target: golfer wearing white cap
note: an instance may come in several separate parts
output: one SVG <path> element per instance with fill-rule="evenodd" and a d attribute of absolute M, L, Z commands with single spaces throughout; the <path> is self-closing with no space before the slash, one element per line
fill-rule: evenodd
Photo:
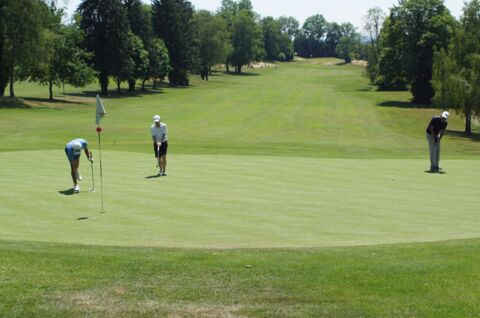
<path fill-rule="evenodd" d="M 65 148 L 65 152 L 69 161 L 71 169 L 71 175 L 74 186 L 74 193 L 78 193 L 80 190 L 78 183 L 82 178 L 78 169 L 81 152 L 83 149 L 87 157 L 90 162 L 93 162 L 93 158 L 89 155 L 88 144 L 84 139 L 79 138 L 73 140 L 68 143 Z"/>
<path fill-rule="evenodd" d="M 444 134 L 446 128 L 448 124 L 448 120 L 449 114 L 447 111 L 444 111 L 441 116 L 434 116 L 431 120 L 426 130 L 426 135 L 429 146 L 430 156 L 430 172 L 437 172 L 442 169 L 439 167 L 440 155 L 440 142 Z"/>
<path fill-rule="evenodd" d="M 151 127 L 151 134 L 153 141 L 153 145 L 155 156 L 157 159 L 159 170 L 158 176 L 166 176 L 167 156 L 168 145 L 167 126 L 165 123 L 161 122 L 161 117 L 158 115 L 154 115 L 154 123 Z"/>

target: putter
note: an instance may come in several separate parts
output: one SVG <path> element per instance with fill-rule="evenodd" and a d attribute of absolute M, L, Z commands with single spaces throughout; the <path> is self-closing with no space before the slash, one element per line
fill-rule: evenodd
<path fill-rule="evenodd" d="M 92 181 L 92 190 L 91 188 L 90 192 L 95 192 L 94 176 L 93 167 L 93 162 L 89 162 L 91 163 L 91 167 Z M 92 153 L 90 150 L 90 158 L 92 158 Z"/>

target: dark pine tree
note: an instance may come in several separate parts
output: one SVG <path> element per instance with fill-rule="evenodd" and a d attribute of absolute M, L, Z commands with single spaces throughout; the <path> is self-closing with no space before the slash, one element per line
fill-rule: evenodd
<path fill-rule="evenodd" d="M 78 11 L 82 18 L 80 24 L 85 33 L 85 49 L 93 53 L 92 63 L 98 74 L 102 95 L 108 95 L 108 88 L 109 76 L 113 76 L 117 77 L 122 76 L 131 65 L 129 40 L 128 33 L 130 29 L 127 17 L 127 12 L 121 0 L 84 0 L 79 6 Z"/>
<path fill-rule="evenodd" d="M 185 86 L 189 85 L 188 72 L 192 65 L 194 52 L 193 47 L 193 32 L 191 23 L 191 19 L 193 14 L 193 7 L 189 1 L 181 0 L 152 0 L 152 6 L 153 14 L 152 18 L 154 34 L 163 40 L 168 50 L 171 64 L 171 69 L 168 76 L 169 80 L 171 86 Z"/>

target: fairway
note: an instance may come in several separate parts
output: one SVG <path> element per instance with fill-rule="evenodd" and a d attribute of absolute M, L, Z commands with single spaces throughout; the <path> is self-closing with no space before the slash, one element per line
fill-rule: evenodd
<path fill-rule="evenodd" d="M 100 215 L 100 186 L 97 178 L 96 193 L 89 192 L 91 185 L 90 167 L 84 161 L 82 191 L 79 195 L 65 195 L 69 188 L 67 163 L 62 150 L 0 153 L 3 188 L 0 197 L 3 203 L 1 239 L 104 245 L 127 245 L 202 248 L 243 248 L 340 246 L 432 241 L 476 237 L 480 223 L 477 206 L 476 189 L 465 185 L 463 180 L 480 178 L 473 160 L 448 160 L 444 164 L 448 171 L 443 174 L 425 173 L 425 160 L 370 160 L 218 155 L 172 155 L 170 159 L 171 168 L 167 177 L 155 178 L 154 159 L 152 155 L 109 151 L 104 154 L 104 173 L 105 213 Z M 28 178 L 30 159 L 35 158 L 39 163 L 32 178 Z M 432 184 L 436 184 L 436 191 L 432 191 Z M 77 220 L 85 216 L 89 220 Z"/>

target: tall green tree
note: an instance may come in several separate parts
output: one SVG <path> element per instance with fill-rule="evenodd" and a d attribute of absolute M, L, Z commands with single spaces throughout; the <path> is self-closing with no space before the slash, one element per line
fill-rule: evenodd
<path fill-rule="evenodd" d="M 309 58 L 312 57 L 320 57 L 327 56 L 325 46 L 325 39 L 329 26 L 329 24 L 323 15 L 317 14 L 318 15 L 311 16 L 306 19 L 301 30 L 297 34 L 294 41 L 295 51 L 300 56 Z"/>
<path fill-rule="evenodd" d="M 188 70 L 192 68 L 194 59 L 194 45 L 191 19 L 193 15 L 193 7 L 189 1 L 181 0 L 152 0 L 153 18 L 153 27 L 155 35 L 163 40 L 168 49 L 171 65 L 171 70 L 168 77 L 171 86 L 176 86 L 180 85 L 185 86 L 189 85 Z"/>
<path fill-rule="evenodd" d="M 413 102 L 425 104 L 430 104 L 434 93 L 431 83 L 432 74 L 433 54 L 435 49 L 447 48 L 450 38 L 453 19 L 442 0 L 400 0 L 399 5 L 392 8 L 388 21 L 384 29 L 387 34 L 386 41 L 382 43 L 382 53 L 388 53 L 380 55 L 379 68 L 380 75 L 386 75 L 383 73 L 385 64 L 391 64 L 391 60 L 386 63 L 381 59 L 394 57 L 399 59 L 394 62 L 402 65 L 405 76 L 409 83 L 413 98 Z M 392 54 L 394 50 L 400 52 Z"/>
<path fill-rule="evenodd" d="M 395 91 L 406 90 L 408 82 L 406 73 L 407 73 L 406 69 L 404 66 L 405 55 L 407 51 L 406 45 L 402 38 L 402 33 L 398 24 L 393 22 L 391 18 L 387 17 L 384 22 L 384 26 L 380 35 L 379 45 L 381 48 L 378 58 L 378 72 L 374 80 L 374 84 L 378 87 L 379 90 L 386 91 L 393 90 Z"/>
<path fill-rule="evenodd" d="M 242 10 L 245 14 L 246 13 L 255 19 L 257 16 L 253 9 L 253 6 L 250 0 L 237 0 L 237 14 L 241 12 Z"/>
<path fill-rule="evenodd" d="M 472 134 L 471 126 L 473 114 L 480 114 L 480 39 L 478 35 L 480 31 L 480 0 L 472 0 L 467 3 L 466 2 L 460 22 L 455 30 L 453 38 L 448 51 L 444 50 L 436 53 L 434 59 L 432 84 L 435 90 L 434 102 L 444 108 L 451 108 L 464 115 L 465 119 L 465 134 Z"/>
<path fill-rule="evenodd" d="M 232 50 L 230 42 L 230 35 L 227 28 L 227 25 L 224 19 L 205 10 L 195 12 L 192 21 L 194 26 L 195 34 L 195 40 L 198 51 L 198 57 L 196 62 L 196 66 L 200 72 L 201 78 L 207 80 L 213 65 L 223 63 Z"/>
<path fill-rule="evenodd" d="M 5 9 L 7 1 L 0 1 L 0 96 L 4 96 L 6 86 L 8 85 L 8 74 L 7 61 L 6 57 L 4 53 L 5 44 L 5 40 L 6 36 L 5 31 L 6 26 L 5 25 L 6 20 Z"/>
<path fill-rule="evenodd" d="M 253 61 L 261 59 L 264 55 L 262 33 L 260 28 L 255 21 L 255 20 L 248 11 L 241 10 L 234 20 L 233 26 L 232 41 L 233 51 L 231 59 L 232 62 L 235 66 L 235 72 L 240 73 L 243 66 Z"/>
<path fill-rule="evenodd" d="M 343 36 L 341 27 L 338 23 L 334 22 L 330 23 L 328 23 L 325 38 L 325 46 L 324 44 L 325 55 L 331 57 L 336 57 L 338 56 L 337 51 L 337 47 L 340 41 L 340 40 Z"/>
<path fill-rule="evenodd" d="M 17 80 L 26 80 L 30 75 L 32 70 L 37 67 L 39 61 L 38 56 L 42 54 L 44 38 L 44 31 L 47 26 L 49 14 L 49 10 L 47 4 L 40 0 L 4 0 L 1 6 L 2 10 L 2 20 L 0 23 L 3 29 L 3 46 L 2 69 L 3 76 L 8 73 L 8 79 L 10 86 L 10 96 L 14 98 L 14 82 Z M 2 87 L 0 91 L 4 90 L 5 86 Z M 6 85 L 4 81 L 2 85 Z"/>
<path fill-rule="evenodd" d="M 328 23 L 323 15 L 317 14 L 306 19 L 304 23 L 302 28 L 302 32 L 305 38 L 309 53 L 309 57 L 317 57 L 324 56 L 323 47 L 323 39 L 327 30 Z"/>
<path fill-rule="evenodd" d="M 371 83 L 374 84 L 375 80 L 378 75 L 378 62 L 381 49 L 380 44 L 380 36 L 381 32 L 386 16 L 385 12 L 379 7 L 375 7 L 368 10 L 367 14 L 364 18 L 364 31 L 367 36 L 369 42 L 367 47 L 368 53 L 368 62 L 367 66 L 366 71 Z"/>
<path fill-rule="evenodd" d="M 280 25 L 282 32 L 283 33 L 288 35 L 291 41 L 293 41 L 298 34 L 300 30 L 299 28 L 299 24 L 298 20 L 293 17 L 289 16 L 290 17 L 284 16 L 280 16 L 277 20 Z"/>
<path fill-rule="evenodd" d="M 55 68 L 58 75 L 58 80 L 63 85 L 68 84 L 77 87 L 83 87 L 92 82 L 97 75 L 96 73 L 89 63 L 92 57 L 92 53 L 86 52 L 82 47 L 84 40 L 84 33 L 77 24 L 71 24 L 69 25 L 62 25 L 61 29 L 62 43 L 56 53 L 56 59 L 58 59 Z"/>
<path fill-rule="evenodd" d="M 53 86 L 59 86 L 62 84 L 68 83 L 76 87 L 84 86 L 93 80 L 94 72 L 87 64 L 87 60 L 91 56 L 80 48 L 83 40 L 83 32 L 74 24 L 67 26 L 62 24 L 63 10 L 56 8 L 55 2 L 51 2 L 47 26 L 43 33 L 40 54 L 36 56 L 38 62 L 32 69 L 30 75 L 30 80 L 38 82 L 42 84 L 48 85 L 49 93 L 49 99 L 53 101 Z"/>
<path fill-rule="evenodd" d="M 144 44 L 141 38 L 132 32 L 130 35 L 130 49 L 131 55 L 130 55 L 132 62 L 132 67 L 127 77 L 128 82 L 129 86 L 129 91 L 135 91 L 136 80 L 145 78 L 148 74 L 149 68 L 149 52 L 145 49 Z"/>
<path fill-rule="evenodd" d="M 340 39 L 336 48 L 336 52 L 340 58 L 344 59 L 345 63 L 351 63 L 352 59 L 355 58 L 360 46 L 360 36 L 355 30 L 354 26 L 350 23 L 345 23 L 340 26 L 342 36 Z"/>
<path fill-rule="evenodd" d="M 151 7 L 142 4 L 141 0 L 123 0 L 127 13 L 130 28 L 134 36 L 131 39 L 131 57 L 134 64 L 132 71 L 133 71 L 128 77 L 129 91 L 134 91 L 137 79 L 143 79 L 148 71 L 148 47 L 153 36 L 153 30 L 151 22 Z"/>
<path fill-rule="evenodd" d="M 281 26 L 273 17 L 265 17 L 260 21 L 260 25 L 262 29 L 263 35 L 263 39 L 266 56 L 265 56 L 267 60 L 276 60 L 281 52 L 280 47 L 282 39 L 282 35 Z"/>
<path fill-rule="evenodd" d="M 167 76 L 170 71 L 170 63 L 168 51 L 162 39 L 157 38 L 153 38 L 148 49 L 149 57 L 149 65 L 148 72 L 146 76 L 142 82 L 142 89 L 145 89 L 145 83 L 148 79 L 152 79 L 153 83 L 153 88 L 156 88 L 157 79 L 161 81 Z"/>
<path fill-rule="evenodd" d="M 130 56 L 131 42 L 129 36 L 129 32 L 130 28 L 126 10 L 121 0 L 84 0 L 79 6 L 78 11 L 81 17 L 80 26 L 85 33 L 85 37 L 84 46 L 87 51 L 93 53 L 91 62 L 98 73 L 98 78 L 100 83 L 102 95 L 108 95 L 109 76 L 113 76 L 117 79 L 125 79 L 131 71 L 133 62 Z"/>
<path fill-rule="evenodd" d="M 293 60 L 294 56 L 294 49 L 293 42 L 291 38 L 288 34 L 287 32 L 283 32 L 280 37 L 279 48 L 280 53 L 279 54 L 277 58 L 279 59 L 277 60 L 284 61 L 281 56 L 285 56 L 285 61 L 288 61 Z"/>
<path fill-rule="evenodd" d="M 230 39 L 230 44 L 232 44 L 233 24 L 234 19 L 237 14 L 238 10 L 237 3 L 233 0 L 222 0 L 221 5 L 217 13 L 218 17 L 219 16 L 225 21 L 229 35 Z M 231 56 L 232 50 L 225 60 L 225 67 L 227 72 L 229 72 L 229 66 L 231 62 Z"/>
<path fill-rule="evenodd" d="M 123 1 L 130 27 L 130 29 L 134 34 L 138 36 L 143 40 L 151 30 L 151 24 L 149 20 L 144 18 L 149 18 L 149 16 L 145 16 L 144 6 L 141 0 L 123 0 Z"/>
<path fill-rule="evenodd" d="M 345 63 L 350 63 L 357 53 L 360 46 L 360 35 L 355 31 L 355 27 L 350 23 L 344 23 L 340 25 L 340 29 L 341 37 L 337 45 L 336 50 L 337 55 L 341 58 L 344 59 Z"/>

